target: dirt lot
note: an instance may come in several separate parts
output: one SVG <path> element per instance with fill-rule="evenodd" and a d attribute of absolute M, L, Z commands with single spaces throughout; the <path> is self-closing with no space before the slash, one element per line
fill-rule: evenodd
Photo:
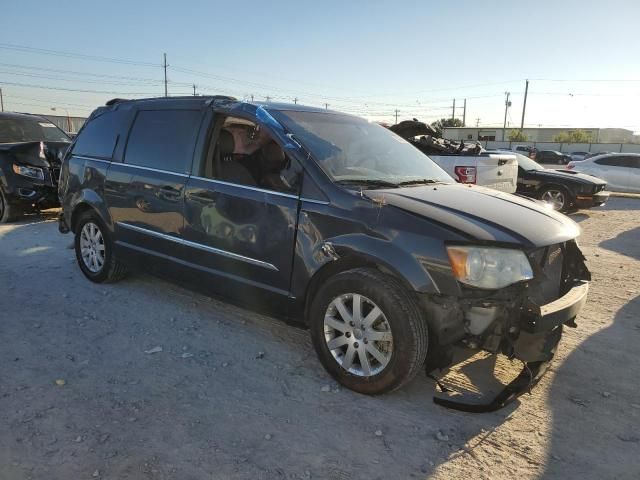
<path fill-rule="evenodd" d="M 52 216 L 0 227 L 0 386 L 0 479 L 174 479 L 233 478 L 237 479 L 482 478 L 640 478 L 640 200 L 613 198 L 605 208 L 573 216 L 585 229 L 580 241 L 594 276 L 590 298 L 576 329 L 567 329 L 552 369 L 537 388 L 519 402 L 497 413 L 474 415 L 448 411 L 431 403 L 434 384 L 423 375 L 400 392 L 375 398 L 355 394 L 332 383 L 316 359 L 306 332 L 275 320 L 195 294 L 139 273 L 118 284 L 100 287 L 85 280 L 76 266 L 70 236 L 59 235 Z M 519 365 L 507 365 L 515 376 Z"/>

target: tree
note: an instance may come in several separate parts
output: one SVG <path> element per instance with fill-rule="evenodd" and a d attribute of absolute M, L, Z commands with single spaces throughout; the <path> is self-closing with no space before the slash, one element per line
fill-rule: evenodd
<path fill-rule="evenodd" d="M 563 132 L 557 135 L 553 138 L 554 142 L 563 143 L 592 143 L 592 134 L 588 133 L 583 130 L 578 129 L 573 131 Z"/>
<path fill-rule="evenodd" d="M 437 133 L 437 137 L 442 138 L 443 129 L 446 127 L 462 127 L 463 125 L 461 120 L 456 118 L 443 118 L 436 121 L 430 125 L 435 129 Z"/>
<path fill-rule="evenodd" d="M 528 141 L 528 138 L 526 134 L 525 134 L 520 130 L 511 130 L 508 135 L 508 140 L 512 142 L 524 142 Z"/>

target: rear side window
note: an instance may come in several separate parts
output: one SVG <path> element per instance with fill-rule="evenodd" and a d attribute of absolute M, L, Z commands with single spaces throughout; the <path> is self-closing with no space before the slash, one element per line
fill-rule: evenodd
<path fill-rule="evenodd" d="M 616 156 L 613 157 L 607 157 L 593 161 L 600 165 L 623 167 L 634 167 L 634 157 Z"/>
<path fill-rule="evenodd" d="M 76 140 L 73 150 L 73 154 L 86 156 L 110 160 L 113 155 L 125 117 L 125 112 L 117 110 L 115 111 L 108 111 L 90 120 L 83 128 Z"/>
<path fill-rule="evenodd" d="M 201 112 L 196 110 L 158 110 L 154 111 L 139 111 L 134 122 L 127 144 L 124 163 L 140 166 L 181 173 L 187 173 L 190 169 L 201 118 Z"/>

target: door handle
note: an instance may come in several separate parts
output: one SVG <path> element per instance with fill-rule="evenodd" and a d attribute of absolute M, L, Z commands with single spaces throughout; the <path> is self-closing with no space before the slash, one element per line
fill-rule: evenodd
<path fill-rule="evenodd" d="M 181 190 L 169 185 L 165 185 L 159 189 L 159 196 L 168 200 L 174 201 L 179 198 L 181 194 Z"/>
<path fill-rule="evenodd" d="M 196 193 L 190 193 L 188 198 L 197 202 L 206 204 L 209 203 L 215 203 L 218 196 L 218 192 L 201 191 Z"/>

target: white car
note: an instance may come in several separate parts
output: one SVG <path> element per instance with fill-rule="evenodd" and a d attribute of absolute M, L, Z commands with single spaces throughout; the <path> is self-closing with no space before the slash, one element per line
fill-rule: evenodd
<path fill-rule="evenodd" d="M 640 154 L 626 153 L 613 153 L 603 155 L 595 156 L 582 161 L 572 161 L 567 165 L 567 169 L 595 176 L 607 181 L 607 189 L 611 191 L 640 193 Z"/>

